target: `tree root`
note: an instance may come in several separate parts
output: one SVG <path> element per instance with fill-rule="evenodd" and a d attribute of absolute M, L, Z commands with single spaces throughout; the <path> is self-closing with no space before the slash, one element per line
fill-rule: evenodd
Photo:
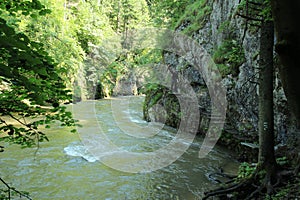
<path fill-rule="evenodd" d="M 277 172 L 276 175 L 275 179 L 269 175 L 265 173 L 264 177 L 259 176 L 259 171 L 257 171 L 248 179 L 241 180 L 240 182 L 233 184 L 232 184 L 213 190 L 204 193 L 205 195 L 203 199 L 204 200 L 209 199 L 207 198 L 215 196 L 219 197 L 222 197 L 222 199 L 232 199 L 228 196 L 233 196 L 234 193 L 237 199 L 242 199 L 249 200 L 256 199 L 263 195 L 268 194 L 272 194 L 276 192 L 276 188 L 280 186 L 287 180 L 286 177 L 293 177 L 294 175 L 294 171 L 283 170 Z"/>
<path fill-rule="evenodd" d="M 248 180 L 238 183 L 232 184 L 224 188 L 224 187 L 219 188 L 215 190 L 210 191 L 205 193 L 205 198 L 204 196 L 203 200 L 210 198 L 209 197 L 215 196 L 219 196 L 231 193 L 238 190 L 238 189 L 243 187 L 247 185 L 248 185 Z"/>
<path fill-rule="evenodd" d="M 208 175 L 208 178 L 214 182 L 219 183 L 223 183 L 228 184 L 234 182 L 234 179 L 238 176 L 234 175 L 227 174 L 223 172 L 222 173 L 222 169 L 221 172 L 217 172 L 211 173 Z M 216 176 L 222 177 L 226 179 L 228 180 L 226 181 L 218 180 L 220 179 L 213 177 Z"/>

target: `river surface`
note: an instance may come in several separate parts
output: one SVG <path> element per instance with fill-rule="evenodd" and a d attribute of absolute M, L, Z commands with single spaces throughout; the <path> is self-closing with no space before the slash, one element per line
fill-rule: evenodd
<path fill-rule="evenodd" d="M 198 154 L 202 141 L 199 137 L 195 138 L 185 153 L 174 162 L 160 169 L 149 172 L 139 172 L 133 173 L 117 170 L 118 164 L 127 163 L 129 158 L 117 158 L 111 154 L 105 154 L 105 160 L 112 158 L 110 162 L 101 162 L 98 155 L 90 152 L 85 145 L 87 141 L 94 142 L 93 134 L 97 136 L 97 130 L 101 129 L 102 134 L 105 134 L 107 140 L 126 152 L 136 152 L 140 154 L 146 152 L 152 152 L 165 146 L 176 137 L 176 130 L 172 128 L 155 123 L 148 123 L 142 120 L 142 104 L 144 97 L 133 97 L 129 96 L 95 101 L 82 102 L 75 105 L 76 116 L 85 115 L 88 111 L 79 107 L 91 103 L 94 107 L 94 117 L 98 124 L 92 123 L 88 120 L 81 120 L 82 126 L 78 134 L 70 133 L 69 128 L 54 126 L 50 129 L 45 130 L 51 142 L 43 142 L 35 155 L 36 149 L 22 149 L 16 145 L 5 145 L 5 151 L 0 154 L 0 176 L 17 189 L 29 192 L 32 198 L 38 200 L 42 199 L 87 200 L 131 200 L 178 199 L 182 200 L 201 199 L 203 192 L 219 186 L 209 178 L 209 174 L 217 171 L 221 167 L 226 173 L 235 174 L 239 164 L 234 160 L 231 152 L 217 146 L 204 158 L 199 159 Z M 149 137 L 144 135 L 139 127 L 145 126 L 159 131 Z M 0 184 L 1 188 L 5 187 Z"/>

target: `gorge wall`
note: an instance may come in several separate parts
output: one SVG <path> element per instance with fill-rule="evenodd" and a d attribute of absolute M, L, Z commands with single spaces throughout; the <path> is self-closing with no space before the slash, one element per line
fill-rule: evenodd
<path fill-rule="evenodd" d="M 239 0 L 216 0 L 212 1 L 208 0 L 196 5 L 195 12 L 189 15 L 198 15 L 197 22 L 190 20 L 188 15 L 182 19 L 175 31 L 187 34 L 200 44 L 210 54 L 217 66 L 223 78 L 222 82 L 225 86 L 227 90 L 227 96 L 228 106 L 225 127 L 219 142 L 233 148 L 239 152 L 241 160 L 250 160 L 245 155 L 247 151 L 256 155 L 257 149 L 242 145 L 241 142 L 258 144 L 258 70 L 260 27 L 246 24 L 246 20 L 238 15 L 239 11 Z M 209 92 L 200 73 L 191 66 L 187 61 L 175 54 L 170 52 L 164 52 L 164 64 L 170 66 L 178 73 L 188 78 L 197 94 L 199 103 L 200 115 L 199 134 L 205 134 L 210 120 L 210 101 Z M 170 91 L 164 88 L 157 88 L 148 92 L 145 103 L 144 110 L 144 116 L 147 121 L 160 121 L 161 112 L 167 112 L 166 123 L 171 126 L 178 127 L 180 120 L 180 107 L 177 102 L 175 96 L 170 94 Z M 278 75 L 276 71 L 275 78 L 274 100 L 275 120 L 276 144 L 285 145 L 293 128 L 292 122 L 290 119 L 285 96 Z M 198 11 L 205 10 L 200 17 Z M 198 30 L 194 28 L 196 25 L 193 23 L 197 23 Z M 165 109 L 160 109 L 162 105 Z M 161 106 L 152 106 L 156 104 Z"/>

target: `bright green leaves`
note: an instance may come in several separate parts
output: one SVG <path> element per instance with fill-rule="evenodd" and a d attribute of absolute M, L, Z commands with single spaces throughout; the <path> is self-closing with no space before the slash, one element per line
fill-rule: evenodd
<path fill-rule="evenodd" d="M 44 15 L 51 12 L 50 10 L 45 8 L 38 0 L 30 0 L 32 1 L 26 0 L 6 0 L 0 2 L 0 8 L 1 12 L 7 11 L 10 15 L 15 16 L 18 14 L 27 15 L 33 14 L 33 12 L 38 11 L 38 14 L 43 15 Z"/>
<path fill-rule="evenodd" d="M 150 21 L 148 8 L 147 4 L 145 0 L 138 0 L 140 1 L 132 0 L 111 0 L 106 3 L 110 3 L 109 7 L 111 8 L 107 10 L 107 11 L 106 15 L 109 17 L 110 23 L 115 32 L 123 34 L 126 33 L 127 30 L 141 28 L 149 25 L 149 21 Z"/>
<path fill-rule="evenodd" d="M 263 3 L 263 8 L 260 13 L 260 14 L 266 22 L 267 21 L 273 20 L 272 14 L 272 10 L 270 9 L 272 9 L 271 2 L 270 0 L 264 0 Z"/>
<path fill-rule="evenodd" d="M 21 127 L 21 128 L 14 126 L 10 124 L 9 125 L 5 125 L 1 124 L 4 122 L 0 122 L 0 132 L 7 134 L 1 137 L 0 136 L 0 141 L 4 141 L 7 142 L 21 145 L 23 147 L 31 147 L 35 145 L 36 141 L 41 142 L 45 141 L 49 141 L 46 135 L 42 132 L 37 130 L 37 126 L 32 125 L 32 127 L 25 128 Z"/>
<path fill-rule="evenodd" d="M 54 69 L 54 65 L 51 61 L 50 57 L 46 55 L 40 55 L 40 51 L 42 50 L 42 44 L 35 43 L 31 43 L 30 39 L 26 35 L 22 33 L 16 33 L 13 28 L 9 27 L 5 22 L 5 20 L 1 20 L 0 23 L 1 29 L 0 36 L 0 49 L 7 52 L 4 58 L 1 54 L 1 66 L 0 76 L 9 78 L 16 85 L 20 85 L 24 86 L 28 90 L 38 90 L 37 88 L 41 86 L 50 90 L 50 85 L 44 84 L 41 80 L 49 79 L 49 81 L 53 81 L 54 85 L 61 82 L 57 76 L 52 76 L 50 75 L 55 74 Z"/>
<path fill-rule="evenodd" d="M 238 173 L 237 180 L 245 179 L 250 178 L 253 174 L 253 173 L 256 169 L 256 165 L 252 165 L 246 162 L 244 162 L 240 164 Z"/>
<path fill-rule="evenodd" d="M 4 17 L 0 16 L 0 90 L 0 140 L 18 144 L 29 147 L 34 145 L 39 142 L 49 140 L 44 133 L 40 131 L 39 126 L 44 126 L 49 129 L 51 123 L 58 122 L 63 126 L 74 126 L 76 122 L 72 117 L 71 113 L 67 111 L 65 107 L 60 106 L 61 103 L 67 103 L 72 100 L 72 96 L 66 88 L 65 83 L 59 74 L 57 65 L 49 54 L 45 49 L 43 44 L 27 36 L 26 31 L 23 31 L 13 23 L 8 23 L 8 21 L 20 21 L 21 17 L 15 14 L 35 15 L 51 13 L 37 0 L 27 1 L 8 1 L 0 3 L 0 9 Z M 5 17 L 3 13 L 7 13 Z"/>
<path fill-rule="evenodd" d="M 162 27 L 173 28 L 177 22 L 185 12 L 186 7 L 190 4 L 190 0 L 163 0 L 165 1 L 157 0 L 152 0 L 149 4 L 150 14 L 154 24 L 154 26 Z"/>
<path fill-rule="evenodd" d="M 79 42 L 76 37 L 76 32 L 79 26 L 75 21 L 75 17 L 70 8 L 65 6 L 63 1 L 50 0 L 52 1 L 45 1 L 46 6 L 52 10 L 51 13 L 46 10 L 39 11 L 43 14 L 48 14 L 45 16 L 38 16 L 35 18 L 30 18 L 26 19 L 21 22 L 19 27 L 20 31 L 26 32 L 31 40 L 35 41 L 39 41 L 43 43 L 44 49 L 42 53 L 40 49 L 37 50 L 43 55 L 47 58 L 46 62 L 55 62 L 56 64 L 55 69 L 57 73 L 68 86 L 71 87 L 74 74 L 76 73 L 76 71 L 81 65 L 85 56 L 85 53 L 81 47 Z M 43 74 L 45 72 L 41 71 L 39 73 Z M 49 73 L 48 69 L 47 71 L 48 75 Z M 54 74 L 50 76 L 56 76 Z"/>

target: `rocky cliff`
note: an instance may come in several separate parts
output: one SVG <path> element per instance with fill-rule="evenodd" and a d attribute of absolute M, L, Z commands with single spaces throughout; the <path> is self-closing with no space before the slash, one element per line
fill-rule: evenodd
<path fill-rule="evenodd" d="M 185 18 L 182 19 L 175 31 L 187 34 L 200 44 L 211 56 L 218 67 L 223 79 L 222 82 L 226 87 L 228 104 L 226 122 L 220 142 L 233 147 L 238 150 L 242 159 L 248 159 L 243 157 L 243 152 L 250 151 L 256 154 L 257 149 L 242 145 L 241 142 L 258 143 L 258 84 L 259 34 L 260 30 L 259 26 L 251 24 L 237 14 L 241 12 L 239 5 L 239 0 L 208 0 L 194 6 L 200 6 L 192 13 L 187 13 Z M 188 77 L 198 97 L 201 120 L 198 131 L 204 135 L 206 131 L 210 120 L 210 99 L 209 92 L 203 79 L 200 73 L 196 70 L 185 60 L 173 53 L 169 52 L 164 52 L 164 63 L 171 67 L 179 73 Z M 167 114 L 166 124 L 177 127 L 180 122 L 180 109 L 176 102 L 176 97 L 164 88 L 159 88 L 150 91 L 147 95 L 144 110 L 145 119 L 150 120 L 158 120 L 162 114 L 161 106 L 165 107 L 164 110 Z M 275 97 L 275 130 L 277 134 L 277 144 L 283 144 L 286 142 L 288 133 L 292 128 L 291 123 L 286 104 L 286 99 L 284 95 L 278 75 L 276 74 L 274 95 Z M 197 10 L 206 9 L 196 21 L 190 20 L 189 15 L 197 15 Z M 153 99 L 160 106 L 154 107 Z M 191 27 L 198 27 L 193 23 L 197 23 L 199 30 Z"/>

